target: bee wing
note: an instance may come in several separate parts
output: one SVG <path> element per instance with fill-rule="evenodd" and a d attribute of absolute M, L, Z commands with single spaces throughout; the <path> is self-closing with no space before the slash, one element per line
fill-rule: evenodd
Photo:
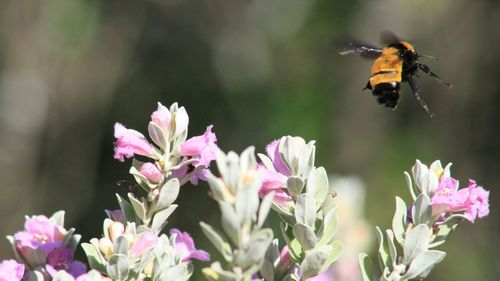
<path fill-rule="evenodd" d="M 375 59 L 382 54 L 382 49 L 380 48 L 355 39 L 344 39 L 342 40 L 334 40 L 334 44 L 337 48 L 339 54 L 344 55 L 351 54 L 355 54 L 359 55 L 364 58 Z"/>
<path fill-rule="evenodd" d="M 385 31 L 382 31 L 380 36 L 381 40 L 381 42 L 387 45 L 389 45 L 401 42 L 402 41 L 401 38 L 400 38 L 392 32 L 387 30 L 383 30 Z"/>

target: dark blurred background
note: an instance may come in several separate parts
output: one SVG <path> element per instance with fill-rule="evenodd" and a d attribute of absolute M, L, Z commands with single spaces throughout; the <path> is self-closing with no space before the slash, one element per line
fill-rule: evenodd
<path fill-rule="evenodd" d="M 252 144 L 262 153 L 266 144 L 283 135 L 298 135 L 317 142 L 317 164 L 336 174 L 361 176 L 366 186 L 366 216 L 370 224 L 390 227 L 395 195 L 409 198 L 402 172 L 410 169 L 416 158 L 428 163 L 436 159 L 454 163 L 453 174 L 465 184 L 470 176 L 491 191 L 491 215 L 473 224 L 463 223 L 442 249 L 449 254 L 427 280 L 497 280 L 500 274 L 499 219 L 497 189 L 500 183 L 500 119 L 497 108 L 500 104 L 500 31 L 500 2 L 455 0 L 432 1 L 364 0 L 342 1 L 320 0 L 250 0 L 242 1 L 158 0 L 128 1 L 66 0 L 56 1 L 2 0 L 0 4 L 0 204 L 1 238 L 22 228 L 25 214 L 49 214 L 60 209 L 66 210 L 66 227 L 74 226 L 86 242 L 100 233 L 105 209 L 117 209 L 114 193 L 126 194 L 127 188 L 117 186 L 118 179 L 132 180 L 127 171 L 131 162 L 121 163 L 113 159 L 113 123 L 119 121 L 146 134 L 148 119 L 158 100 L 167 106 L 176 101 L 185 106 L 190 116 L 190 136 L 202 134 L 207 125 L 213 124 L 221 149 L 239 151 Z M 419 52 L 439 57 L 439 61 L 428 61 L 432 69 L 454 85 L 452 90 L 422 75 L 418 82 L 435 118 L 429 118 L 412 96 L 407 85 L 403 86 L 401 106 L 395 111 L 378 106 L 369 92 L 361 90 L 367 82 L 371 62 L 352 56 L 339 56 L 330 39 L 349 35 L 377 45 L 380 31 L 388 28 L 413 43 Z M 219 217 L 218 207 L 207 197 L 207 184 L 184 186 L 179 199 L 180 208 L 173 215 L 170 225 L 191 232 L 201 247 L 212 249 L 200 233 L 197 220 L 214 221 Z M 0 258 L 12 258 L 6 239 L 0 246 Z M 192 280 L 203 280 L 197 273 Z"/>

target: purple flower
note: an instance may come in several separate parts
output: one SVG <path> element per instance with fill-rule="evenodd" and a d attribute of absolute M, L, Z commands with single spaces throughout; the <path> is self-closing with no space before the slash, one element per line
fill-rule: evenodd
<path fill-rule="evenodd" d="M 145 252 L 149 249 L 156 245 L 156 244 L 158 240 L 158 236 L 153 232 L 149 231 L 141 234 L 141 235 L 135 242 L 130 251 L 131 255 L 135 257 L 139 257 Z"/>
<path fill-rule="evenodd" d="M 155 164 L 148 162 L 142 165 L 140 169 L 141 174 L 147 178 L 149 180 L 154 183 L 158 183 L 164 180 L 164 176 L 162 172 Z"/>
<path fill-rule="evenodd" d="M 191 259 L 197 259 L 201 261 L 208 261 L 210 258 L 209 254 L 205 251 L 201 250 L 195 248 L 194 242 L 190 235 L 186 232 L 182 232 L 177 229 L 170 229 L 170 235 L 175 237 L 175 244 L 174 248 L 176 252 L 177 256 L 179 256 L 183 262 L 187 262 Z"/>
<path fill-rule="evenodd" d="M 49 253 L 47 257 L 47 261 L 46 270 L 51 276 L 61 270 L 66 271 L 74 277 L 78 277 L 86 272 L 86 265 L 78 261 L 73 261 L 73 251 L 68 248 L 56 248 Z"/>
<path fill-rule="evenodd" d="M 464 211 L 464 215 L 469 221 L 474 222 L 477 217 L 481 218 L 489 214 L 489 192 L 478 186 L 474 180 L 469 180 L 469 186 L 462 189 L 458 189 L 458 181 L 450 177 L 441 178 L 437 191 L 432 198 L 433 213 L 437 215 L 447 212 L 460 212 Z"/>
<path fill-rule="evenodd" d="M 14 260 L 5 260 L 0 263 L 0 281 L 20 281 L 24 274 L 25 265 L 21 264 Z"/>
<path fill-rule="evenodd" d="M 116 138 L 114 154 L 114 158 L 120 161 L 124 161 L 125 158 L 130 158 L 134 156 L 134 154 L 150 157 L 153 155 L 154 149 L 153 145 L 150 144 L 142 134 L 132 129 L 128 129 L 119 123 L 115 123 L 114 130 L 114 137 Z"/>

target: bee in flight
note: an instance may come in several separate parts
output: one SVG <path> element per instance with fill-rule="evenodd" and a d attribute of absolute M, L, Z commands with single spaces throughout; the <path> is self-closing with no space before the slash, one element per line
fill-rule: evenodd
<path fill-rule="evenodd" d="M 337 43 L 340 55 L 353 54 L 357 54 L 364 58 L 375 59 L 371 69 L 371 76 L 367 84 L 363 90 L 369 89 L 376 98 L 378 103 L 390 108 L 394 109 L 398 106 L 400 88 L 401 82 L 408 82 L 413 94 L 427 113 L 432 117 L 433 115 L 420 95 L 419 90 L 415 82 L 414 77 L 419 70 L 446 85 L 450 87 L 453 85 L 442 80 L 434 73 L 430 69 L 427 65 L 418 62 L 419 57 L 437 59 L 434 57 L 418 54 L 413 46 L 409 43 L 402 40 L 390 31 L 382 31 L 381 36 L 382 41 L 388 47 L 380 48 L 376 47 L 357 40 L 344 40 Z"/>

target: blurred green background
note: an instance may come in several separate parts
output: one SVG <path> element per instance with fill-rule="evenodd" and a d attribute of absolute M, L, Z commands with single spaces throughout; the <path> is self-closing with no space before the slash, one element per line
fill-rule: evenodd
<path fill-rule="evenodd" d="M 500 118 L 498 114 L 500 87 L 497 80 L 500 74 L 500 2 L 455 0 L 430 1 L 366 0 L 342 1 L 320 0 L 240 0 L 236 1 L 168 0 L 119 1 L 75 0 L 2 0 L 0 4 L 0 205 L 1 237 L 22 229 L 25 214 L 49 214 L 60 209 L 67 210 L 66 225 L 76 227 L 85 242 L 99 234 L 105 210 L 117 208 L 114 192 L 125 194 L 128 189 L 116 186 L 119 179 L 132 180 L 128 173 L 129 163 L 122 164 L 113 159 L 113 123 L 119 121 L 145 133 L 149 116 L 159 101 L 166 105 L 176 101 L 185 106 L 190 116 L 190 136 L 202 134 L 207 125 L 213 124 L 221 149 L 239 151 L 252 144 L 262 153 L 266 144 L 283 135 L 298 135 L 317 142 L 317 165 L 325 166 L 330 173 L 361 176 L 367 187 L 366 216 L 370 223 L 388 227 L 392 216 L 395 194 L 408 198 L 402 171 L 409 170 L 417 158 L 428 164 L 435 159 L 454 163 L 453 174 L 464 183 L 472 177 L 490 191 L 491 216 L 471 224 L 463 223 L 443 248 L 449 254 L 427 280 L 497 280 L 500 275 L 499 219 L 497 189 L 500 182 Z M 377 44 L 380 30 L 388 29 L 413 43 L 419 52 L 439 57 L 439 61 L 428 61 L 431 69 L 455 85 L 450 89 L 422 75 L 418 82 L 435 117 L 429 118 L 412 96 L 407 85 L 403 86 L 401 103 L 396 112 L 379 106 L 369 92 L 361 92 L 369 76 L 370 62 L 353 56 L 339 56 L 330 39 L 347 35 Z M 200 246 L 211 249 L 200 233 L 197 220 L 213 221 L 219 217 L 218 207 L 207 197 L 207 184 L 184 187 L 179 198 L 180 208 L 174 213 L 170 225 L 192 233 Z M 0 246 L 0 259 L 13 257 L 6 240 Z M 192 280 L 202 280 L 198 274 Z"/>

